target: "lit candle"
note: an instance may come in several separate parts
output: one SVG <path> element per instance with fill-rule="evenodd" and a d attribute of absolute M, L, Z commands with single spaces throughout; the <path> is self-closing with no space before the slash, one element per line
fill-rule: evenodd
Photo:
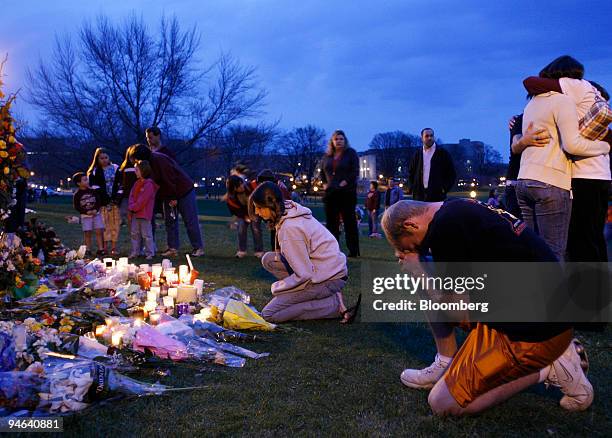
<path fill-rule="evenodd" d="M 110 270 L 112 270 L 115 266 L 115 260 L 111 258 L 105 258 L 104 257 L 103 262 L 107 271 Z"/>
<path fill-rule="evenodd" d="M 156 294 L 156 297 L 159 297 L 160 295 L 161 290 L 160 286 L 151 286 L 149 292 L 152 292 Z"/>
<path fill-rule="evenodd" d="M 204 282 L 202 279 L 196 279 L 193 283 L 193 284 L 196 289 L 197 295 L 200 296 L 201 296 L 203 292 L 203 288 Z"/>
<path fill-rule="evenodd" d="M 171 296 L 164 296 L 163 299 L 163 305 L 167 307 L 173 307 L 174 305 L 174 298 Z"/>
<path fill-rule="evenodd" d="M 196 287 L 188 285 L 182 285 L 178 287 L 177 296 L 177 302 L 181 302 L 188 303 L 197 301 Z"/>
<path fill-rule="evenodd" d="M 172 298 L 176 299 L 178 294 L 178 289 L 175 287 L 170 287 L 168 290 L 168 296 L 172 297 Z"/>
<path fill-rule="evenodd" d="M 134 320 L 133 325 L 134 327 L 138 328 L 142 326 L 143 322 L 143 320 L 139 318 L 138 318 Z"/>
<path fill-rule="evenodd" d="M 158 294 L 154 291 L 151 290 L 147 292 L 147 301 L 150 302 L 157 302 Z"/>
<path fill-rule="evenodd" d="M 118 259 L 117 266 L 120 267 L 126 267 L 130 264 L 129 263 L 128 257 L 122 257 Z"/>
<path fill-rule="evenodd" d="M 149 315 L 149 318 L 151 325 L 155 326 L 159 324 L 159 321 L 161 316 L 159 313 L 155 312 L 154 312 Z"/>
<path fill-rule="evenodd" d="M 120 345 L 123 334 L 123 332 L 118 331 L 112 333 L 112 341 L 111 341 L 113 346 L 118 346 Z"/>
<path fill-rule="evenodd" d="M 160 277 L 163 269 L 161 264 L 156 264 L 152 266 L 152 275 L 154 280 L 158 280 Z"/>
<path fill-rule="evenodd" d="M 188 283 L 189 281 L 189 267 L 186 265 L 180 265 L 179 268 L 179 281 L 182 283 Z"/>
<path fill-rule="evenodd" d="M 156 309 L 157 305 L 157 301 L 146 301 L 144 307 L 145 310 L 149 312 L 153 312 Z"/>
<path fill-rule="evenodd" d="M 95 333 L 96 337 L 99 337 L 103 335 L 106 329 L 106 325 L 98 325 L 95 330 Z"/>

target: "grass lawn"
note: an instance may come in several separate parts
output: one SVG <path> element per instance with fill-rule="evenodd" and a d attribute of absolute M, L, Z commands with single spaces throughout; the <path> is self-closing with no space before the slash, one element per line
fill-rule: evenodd
<path fill-rule="evenodd" d="M 591 363 L 590 378 L 597 394 L 593 407 L 582 413 L 568 413 L 559 407 L 560 391 L 536 387 L 481 415 L 468 418 L 438 418 L 432 415 L 427 403 L 427 393 L 403 387 L 398 379 L 403 368 L 428 366 L 435 353 L 431 337 L 424 324 L 367 324 L 358 322 L 351 326 L 342 326 L 336 321 L 317 321 L 286 324 L 287 329 L 265 335 L 265 340 L 246 346 L 258 352 L 269 351 L 271 356 L 257 361 L 249 360 L 243 369 L 231 369 L 208 365 L 176 365 L 171 368 L 171 376 L 159 378 L 161 383 L 179 387 L 205 385 L 205 389 L 159 397 L 119 400 L 67 418 L 64 422 L 66 434 L 74 436 L 252 435 L 257 436 L 294 435 L 383 436 L 387 435 L 432 436 L 552 435 L 561 436 L 610 436 L 612 429 L 612 329 L 600 334 L 580 334 L 587 347 Z M 269 286 L 273 280 L 260 266 L 256 257 L 235 260 L 236 236 L 227 226 L 228 214 L 223 203 L 199 200 L 207 256 L 194 261 L 205 280 L 215 282 L 218 287 L 234 285 L 250 293 L 255 306 L 261 309 L 270 298 Z M 49 205 L 32 204 L 40 219 L 55 227 L 66 245 L 76 247 L 81 241 L 80 227 L 66 224 L 64 216 L 74 214 L 70 204 L 52 198 Z M 361 247 L 362 259 L 349 261 L 350 278 L 345 294 L 347 303 L 353 303 L 358 295 L 361 262 L 371 259 L 392 260 L 392 252 L 385 241 L 367 239 L 362 231 Z M 127 234 L 122 229 L 122 249 L 127 252 Z M 165 248 L 162 229 L 158 234 L 159 248 Z M 266 233 L 263 244 L 269 249 L 269 239 Z M 183 233 L 181 242 L 188 243 Z"/>

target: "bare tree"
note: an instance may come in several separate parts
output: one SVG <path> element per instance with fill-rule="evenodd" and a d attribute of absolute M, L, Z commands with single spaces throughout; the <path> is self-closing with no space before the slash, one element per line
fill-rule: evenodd
<path fill-rule="evenodd" d="M 306 188 L 309 190 L 318 165 L 325 148 L 325 131 L 318 127 L 311 125 L 306 126 L 293 129 L 280 137 L 278 144 L 279 151 L 283 153 L 285 157 L 286 165 L 295 177 L 305 181 Z M 306 175 L 306 180 L 303 179 L 303 175 Z"/>
<path fill-rule="evenodd" d="M 205 161 L 217 162 L 223 170 L 223 174 L 227 173 L 232 166 L 238 161 L 248 163 L 251 169 L 258 169 L 266 166 L 266 150 L 277 134 L 276 129 L 276 123 L 269 124 L 265 123 L 260 123 L 255 125 L 248 125 L 240 124 L 232 125 L 219 132 L 215 132 L 207 138 L 204 156 Z"/>
<path fill-rule="evenodd" d="M 108 148 L 116 154 L 122 154 L 126 145 L 144 140 L 144 130 L 149 126 L 159 126 L 170 136 L 182 139 L 177 155 L 189 149 L 212 133 L 220 131 L 231 123 L 260 113 L 266 93 L 257 87 L 254 68 L 242 66 L 229 55 L 223 54 L 210 66 L 202 69 L 195 57 L 200 45 L 200 35 L 196 28 L 182 31 L 176 18 L 161 18 L 159 28 L 152 32 L 141 18 L 132 15 L 120 24 L 114 24 L 107 17 L 99 16 L 95 22 L 84 23 L 75 42 L 70 36 L 58 37 L 50 60 L 41 60 L 36 68 L 28 71 L 28 100 L 44 114 L 46 127 L 59 135 L 91 141 Z"/>
<path fill-rule="evenodd" d="M 398 169 L 401 168 L 407 169 L 413 151 L 412 149 L 418 146 L 420 140 L 418 136 L 399 131 L 380 133 L 376 134 L 371 141 L 369 147 L 376 151 L 377 165 L 379 172 L 387 177 L 394 176 L 399 173 Z"/>

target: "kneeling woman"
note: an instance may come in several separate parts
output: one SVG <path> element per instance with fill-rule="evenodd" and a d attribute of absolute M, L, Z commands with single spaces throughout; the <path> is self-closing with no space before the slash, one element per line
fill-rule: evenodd
<path fill-rule="evenodd" d="M 347 310 L 343 302 L 342 292 L 347 280 L 346 258 L 333 235 L 313 217 L 310 210 L 292 201 L 284 201 L 282 193 L 276 183 L 266 182 L 256 188 L 250 197 L 249 208 L 251 215 L 257 215 L 269 223 L 270 228 L 276 230 L 276 238 L 275 251 L 266 253 L 262 258 L 262 266 L 279 280 L 270 286 L 273 298 L 264 308 L 262 312 L 266 320 L 276 323 L 292 320 L 302 320 L 335 318 L 342 317 L 342 323 L 352 323 L 357 311 L 357 306 Z"/>

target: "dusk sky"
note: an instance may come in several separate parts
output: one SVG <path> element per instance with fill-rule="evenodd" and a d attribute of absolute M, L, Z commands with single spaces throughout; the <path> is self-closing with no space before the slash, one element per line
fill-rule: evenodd
<path fill-rule="evenodd" d="M 200 59 L 205 62 L 214 59 L 221 50 L 231 52 L 245 65 L 256 66 L 260 83 L 269 93 L 266 108 L 268 120 L 281 119 L 280 127 L 286 129 L 311 123 L 324 128 L 328 134 L 336 128 L 344 129 L 353 146 L 360 150 L 365 149 L 375 133 L 402 129 L 413 134 L 430 125 L 446 143 L 469 137 L 493 145 L 506 159 L 508 138 L 507 121 L 510 115 L 520 113 L 525 104 L 525 93 L 521 81 L 526 75 L 535 74 L 556 56 L 570 54 L 585 64 L 587 76 L 612 90 L 612 40 L 608 25 L 612 14 L 612 1 L 518 1 L 508 2 L 480 1 L 282 1 L 253 1 L 69 0 L 43 1 L 21 0 L 3 0 L 0 52 L 9 56 L 5 79 L 9 92 L 25 86 L 25 70 L 40 58 L 48 61 L 55 35 L 76 34 L 84 19 L 92 19 L 101 13 L 119 21 L 132 12 L 142 15 L 151 26 L 156 26 L 162 13 L 176 16 L 185 29 L 196 24 L 202 35 Z M 20 98 L 16 107 L 17 114 L 36 124 L 37 114 Z"/>

